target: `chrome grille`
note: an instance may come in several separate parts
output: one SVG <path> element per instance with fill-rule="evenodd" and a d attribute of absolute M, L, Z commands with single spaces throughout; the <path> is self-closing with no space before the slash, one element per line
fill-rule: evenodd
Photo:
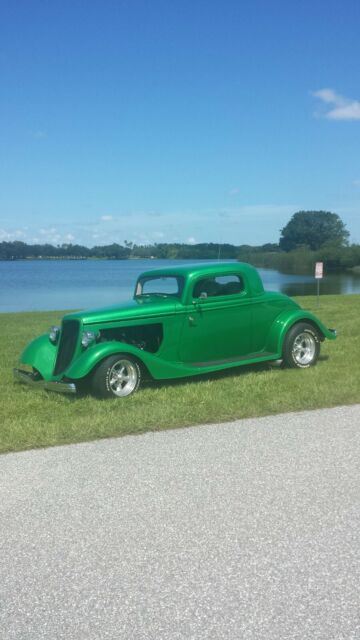
<path fill-rule="evenodd" d="M 76 320 L 63 320 L 56 361 L 54 371 L 54 375 L 58 375 L 66 369 L 71 362 L 76 348 L 79 332 L 79 322 Z"/>

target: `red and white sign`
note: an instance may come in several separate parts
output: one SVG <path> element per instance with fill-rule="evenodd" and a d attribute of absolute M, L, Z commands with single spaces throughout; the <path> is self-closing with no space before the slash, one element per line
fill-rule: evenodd
<path fill-rule="evenodd" d="M 316 262 L 315 267 L 315 278 L 319 279 L 323 278 L 323 262 Z"/>

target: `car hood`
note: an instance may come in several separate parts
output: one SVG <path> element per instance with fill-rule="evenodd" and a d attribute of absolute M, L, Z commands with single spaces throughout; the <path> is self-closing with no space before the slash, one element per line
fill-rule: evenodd
<path fill-rule="evenodd" d="M 141 298 L 117 305 L 80 311 L 75 313 L 68 314 L 63 318 L 69 320 L 77 320 L 81 322 L 85 325 L 90 325 L 109 322 L 117 322 L 140 319 L 140 318 L 159 317 L 174 313 L 180 302 L 171 298 L 156 298 Z"/>

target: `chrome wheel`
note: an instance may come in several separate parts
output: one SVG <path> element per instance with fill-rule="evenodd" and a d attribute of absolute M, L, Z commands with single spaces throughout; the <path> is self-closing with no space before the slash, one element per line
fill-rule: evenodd
<path fill-rule="evenodd" d="M 108 373 L 108 386 L 113 394 L 119 397 L 123 397 L 131 394 L 138 386 L 138 368 L 132 361 L 125 359 L 120 359 L 113 364 Z"/>
<path fill-rule="evenodd" d="M 286 335 L 283 346 L 282 352 L 284 365 L 293 368 L 307 368 L 316 364 L 320 353 L 320 345 L 321 337 L 314 327 L 311 323 L 299 322 L 292 326 Z"/>
<path fill-rule="evenodd" d="M 292 356 L 294 360 L 298 365 L 303 366 L 309 365 L 314 359 L 316 352 L 316 343 L 314 338 L 312 334 L 308 332 L 301 332 L 295 339 L 293 343 L 292 352 Z"/>
<path fill-rule="evenodd" d="M 94 370 L 91 382 L 91 386 L 94 393 L 97 397 L 108 399 L 122 398 L 128 396 L 137 391 L 141 382 L 142 373 L 140 363 L 134 358 L 127 354 L 116 354 L 103 360 Z"/>

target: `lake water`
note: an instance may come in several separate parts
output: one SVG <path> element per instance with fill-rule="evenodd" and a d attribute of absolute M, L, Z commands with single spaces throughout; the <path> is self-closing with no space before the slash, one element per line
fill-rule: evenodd
<path fill-rule="evenodd" d="M 75 261 L 64 260 L 25 261 L 0 262 L 0 312 L 42 310 L 76 309 L 116 304 L 132 297 L 136 278 L 143 271 L 153 268 L 195 262 L 197 261 L 145 260 L 108 261 L 84 260 Z M 285 293 L 289 295 L 316 295 L 316 284 L 313 277 L 278 273 L 276 270 L 259 269 L 266 289 Z M 335 293 L 340 294 L 360 293 L 360 275 L 350 274 L 333 274 L 325 277 L 321 282 L 320 289 L 321 294 Z"/>

